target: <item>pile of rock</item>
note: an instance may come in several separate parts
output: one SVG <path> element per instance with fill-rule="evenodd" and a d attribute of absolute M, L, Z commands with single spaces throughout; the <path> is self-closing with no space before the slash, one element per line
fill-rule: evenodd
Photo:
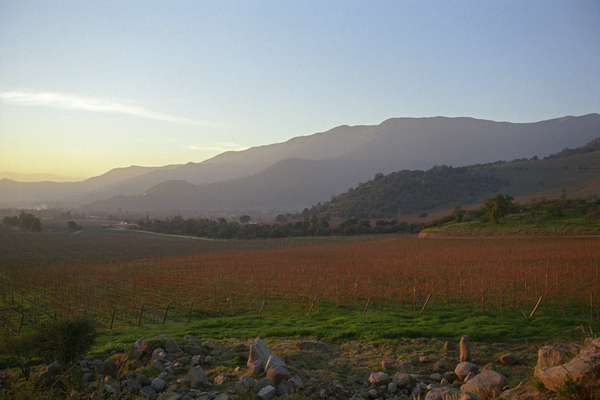
<path fill-rule="evenodd" d="M 306 398 L 314 398 L 326 400 L 359 399 L 404 400 L 419 398 L 428 400 L 469 399 L 500 397 L 509 400 L 535 398 L 538 392 L 524 382 L 514 388 L 509 388 L 507 378 L 496 370 L 493 363 L 481 367 L 472 362 L 469 340 L 466 336 L 461 339 L 459 363 L 455 366 L 439 361 L 434 364 L 432 374 L 391 373 L 395 367 L 388 360 L 381 363 L 383 371 L 368 373 L 362 376 L 350 376 L 343 383 L 333 379 L 318 379 L 318 375 L 304 381 L 290 371 L 302 372 L 286 365 L 284 359 L 275 355 L 263 340 L 257 338 L 249 345 L 217 346 L 188 335 L 179 341 L 163 335 L 158 338 L 166 341 L 161 348 L 151 348 L 147 339 L 138 339 L 130 351 L 122 355 L 88 356 L 79 363 L 79 372 L 85 385 L 83 391 L 71 393 L 71 399 L 134 398 L 157 400 L 173 400 L 284 399 L 292 393 L 299 393 Z M 576 381 L 595 379 L 600 375 L 600 338 L 592 341 L 570 362 L 567 350 L 546 345 L 540 349 L 535 375 L 551 391 L 565 380 L 567 372 Z M 51 387 L 61 370 L 57 364 L 52 364 L 36 376 L 36 386 Z M 506 353 L 499 358 L 500 364 L 516 364 L 521 360 L 515 353 Z M 225 365 L 231 367 L 234 354 L 238 368 L 215 375 L 215 370 L 226 371 Z M 454 349 L 456 345 L 447 341 L 444 349 Z M 205 370 L 211 370 L 211 379 L 206 375 Z M 247 359 L 246 368 L 240 365 Z M 433 361 L 428 359 L 422 363 Z"/>

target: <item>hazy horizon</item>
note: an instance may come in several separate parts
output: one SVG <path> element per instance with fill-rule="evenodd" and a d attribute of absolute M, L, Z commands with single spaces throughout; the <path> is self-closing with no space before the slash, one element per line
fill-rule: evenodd
<path fill-rule="evenodd" d="M 273 2 L 146 3 L 118 2 L 6 1 L 0 5 L 0 137 L 0 172 L 39 174 L 87 178 L 132 165 L 152 167 L 203 161 L 226 151 L 284 142 L 294 137 L 315 134 L 342 125 L 378 125 L 386 119 L 400 117 L 463 117 L 520 123 L 597 113 L 600 102 L 600 3 L 595 1 L 565 2 L 438 2 Z"/>

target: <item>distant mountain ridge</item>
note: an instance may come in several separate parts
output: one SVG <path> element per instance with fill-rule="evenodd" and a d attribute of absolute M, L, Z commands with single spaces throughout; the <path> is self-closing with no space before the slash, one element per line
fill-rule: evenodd
<path fill-rule="evenodd" d="M 548 156 L 566 148 L 582 146 L 600 135 L 600 114 L 590 114 L 578 117 L 565 117 L 533 123 L 496 122 L 463 117 L 401 118 L 389 119 L 376 126 L 340 126 L 327 131 L 290 139 L 286 142 L 255 147 L 242 151 L 223 153 L 203 162 L 159 167 L 131 167 L 112 170 L 105 174 L 79 182 L 60 183 L 54 182 L 22 183 L 6 179 L 0 180 L 0 206 L 33 207 L 42 203 L 51 205 L 79 207 L 85 204 L 111 210 L 118 208 L 132 210 L 172 210 L 176 209 L 203 210 L 235 207 L 242 209 L 268 207 L 295 209 L 323 201 L 373 177 L 376 172 L 387 173 L 403 170 L 425 170 L 440 164 L 459 166 L 487 163 L 493 161 Z M 160 192 L 167 181 L 181 181 L 177 184 L 170 183 L 169 192 Z"/>

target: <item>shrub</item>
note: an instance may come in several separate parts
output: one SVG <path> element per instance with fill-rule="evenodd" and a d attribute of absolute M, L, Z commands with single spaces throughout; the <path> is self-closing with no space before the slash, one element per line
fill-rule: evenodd
<path fill-rule="evenodd" d="M 96 339 L 96 332 L 92 322 L 83 316 L 64 320 L 58 320 L 41 326 L 36 335 L 36 341 L 40 357 L 46 362 L 57 361 L 64 365 L 70 365 L 76 358 L 85 354 L 90 351 Z"/>
<path fill-rule="evenodd" d="M 13 362 L 17 363 L 24 376 L 25 380 L 29 380 L 30 375 L 31 361 L 32 357 L 35 355 L 36 347 L 36 333 L 26 333 L 21 335 L 12 337 L 4 337 L 0 342 L 0 351 L 8 355 Z"/>

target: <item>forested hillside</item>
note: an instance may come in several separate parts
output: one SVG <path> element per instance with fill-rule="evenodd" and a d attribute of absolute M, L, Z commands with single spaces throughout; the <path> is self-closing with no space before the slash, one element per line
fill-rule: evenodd
<path fill-rule="evenodd" d="M 403 215 L 414 214 L 432 210 L 438 207 L 450 204 L 458 204 L 481 203 L 484 197 L 496 192 L 501 188 L 508 185 L 508 181 L 496 177 L 488 171 L 483 171 L 477 166 L 472 166 L 455 168 L 443 165 L 434 167 L 426 171 L 411 171 L 405 170 L 392 173 L 388 175 L 376 174 L 373 180 L 361 184 L 356 188 L 334 197 L 330 201 L 313 206 L 310 210 L 310 215 L 328 216 L 334 218 L 395 218 Z"/>

